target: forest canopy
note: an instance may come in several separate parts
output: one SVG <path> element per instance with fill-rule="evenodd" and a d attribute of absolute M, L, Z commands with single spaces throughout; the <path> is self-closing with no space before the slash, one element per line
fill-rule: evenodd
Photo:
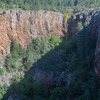
<path fill-rule="evenodd" d="M 40 10 L 40 9 L 44 10 L 59 11 L 63 13 L 67 12 L 65 11 L 68 10 L 70 11 L 73 10 L 72 12 L 76 13 L 77 12 L 81 10 L 84 10 L 90 8 L 99 8 L 100 10 L 100 0 L 0 0 L 0 8 L 5 9 L 16 9 L 20 8 L 18 9 L 29 10 Z"/>

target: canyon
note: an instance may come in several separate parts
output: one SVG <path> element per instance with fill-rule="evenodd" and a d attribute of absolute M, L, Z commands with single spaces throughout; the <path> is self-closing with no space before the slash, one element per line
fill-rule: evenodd
<path fill-rule="evenodd" d="M 14 10 L 0 10 L 0 55 L 6 56 L 10 53 L 11 45 L 12 41 L 16 39 L 19 44 L 23 47 L 27 48 L 27 47 L 34 39 L 38 37 L 44 39 L 48 36 L 49 37 L 53 36 L 54 35 L 60 38 L 64 38 L 65 36 L 65 27 L 67 19 L 66 20 L 65 15 L 58 12 L 46 11 L 45 10 L 41 11 L 32 11 Z M 83 12 L 72 16 L 69 20 L 69 24 L 68 37 L 69 39 L 72 38 L 73 35 L 77 33 L 76 26 L 77 28 L 77 23 L 81 21 L 83 23 L 85 22 L 86 18 L 90 18 L 91 19 L 90 24 L 92 31 L 92 36 L 96 41 L 95 61 L 95 70 L 98 76 L 100 77 L 100 42 L 99 44 L 100 38 L 100 12 L 98 11 L 94 13 L 92 12 L 94 11 L 90 11 L 88 12 Z"/>
<path fill-rule="evenodd" d="M 34 83 L 38 83 L 42 81 L 44 85 L 50 89 L 57 87 L 70 86 L 70 85 L 74 80 L 74 85 L 75 83 L 79 84 L 73 79 L 77 79 L 77 75 L 79 75 L 78 78 L 81 83 L 85 82 L 80 79 L 84 79 L 83 76 L 85 77 L 85 75 L 86 74 L 86 77 L 89 76 L 90 71 L 91 72 L 91 68 L 95 69 L 95 72 L 99 79 L 100 79 L 100 11 L 93 12 L 93 11 L 82 12 L 71 16 L 71 17 L 68 21 L 65 17 L 65 15 L 58 12 L 47 11 L 43 10 L 37 11 L 33 11 L 13 10 L 0 10 L 0 59 L 1 63 L 0 64 L 0 68 L 3 68 L 4 72 L 0 77 L 0 84 L 2 85 L 7 84 L 8 86 L 12 86 L 13 75 L 14 76 L 24 76 L 24 79 L 16 85 L 19 87 L 24 81 L 28 79 L 28 76 L 31 76 L 31 78 Z M 67 51 L 66 48 L 62 48 L 60 44 L 58 47 L 60 49 L 54 48 L 52 52 L 52 50 L 48 52 L 35 62 L 32 66 L 28 71 L 24 71 L 16 69 L 16 71 L 13 71 L 7 72 L 4 66 L 7 60 L 4 59 L 9 58 L 9 55 L 11 51 L 12 45 L 13 40 L 16 40 L 18 44 L 20 44 L 22 47 L 27 48 L 32 41 L 36 38 L 39 38 L 44 39 L 47 37 L 56 36 L 61 39 L 65 39 L 65 34 L 66 36 L 65 30 L 67 23 L 66 24 L 67 20 L 69 24 L 68 29 L 68 40 L 70 40 L 76 33 L 77 35 L 77 28 L 78 22 L 82 22 L 83 27 L 88 29 L 91 28 L 91 34 L 92 38 L 90 41 L 94 40 L 95 42 L 96 47 L 94 47 L 93 52 L 95 49 L 95 54 L 89 53 L 90 54 L 95 55 L 95 61 L 94 58 L 93 58 L 92 62 L 93 66 L 90 65 L 90 69 L 86 68 L 88 74 L 87 74 L 85 72 L 82 68 L 82 67 L 81 63 L 76 65 L 71 65 L 77 67 L 73 70 L 75 71 L 70 71 L 69 65 L 74 62 L 70 62 L 69 59 L 62 60 L 62 57 L 60 57 L 63 51 L 63 57 L 66 52 L 64 51 Z M 16 97 L 17 99 L 17 94 L 14 94 L 14 91 L 9 97 L 8 95 L 8 100 L 15 100 Z M 23 58 L 18 58 L 18 62 L 16 63 L 22 65 Z M 62 70 L 58 70 L 55 68 L 60 68 L 58 67 L 64 68 L 62 67 L 67 66 L 66 69 Z M 87 56 L 91 57 L 87 60 L 89 63 L 89 59 L 93 57 L 91 56 L 90 56 L 86 54 L 87 59 L 89 57 Z M 87 19 L 88 19 L 89 23 L 85 26 L 84 26 Z M 84 68 L 86 67 L 85 66 L 88 67 L 88 65 L 86 66 L 84 58 L 83 58 L 84 63 Z M 78 57 L 74 55 L 73 57 L 74 61 Z M 52 66 L 52 58 L 55 62 L 54 66 L 53 64 Z M 66 58 L 70 57 L 70 53 L 69 52 L 67 57 L 66 55 Z M 29 59 L 28 64 L 30 64 L 30 59 Z M 83 28 L 82 32 L 85 32 Z M 14 61 L 13 59 L 10 63 Z M 51 69 L 54 68 L 53 70 L 48 70 Z M 74 42 L 77 44 L 75 40 Z M 32 51 L 30 54 L 32 55 Z M 27 59 L 28 57 L 24 57 Z M 79 58 L 78 60 L 81 62 Z M 23 61 L 23 65 L 25 64 Z M 90 77 L 89 81 L 91 81 Z M 89 86 L 91 85 L 89 82 Z M 78 49 L 73 48 L 76 50 Z M 87 82 L 86 84 L 88 84 L 88 81 Z M 84 41 L 83 44 L 85 44 Z M 29 58 L 30 58 L 33 56 L 29 57 Z M 61 64 L 58 63 L 61 62 Z M 83 74 L 81 73 L 85 73 L 85 74 Z M 50 67 L 49 69 L 47 68 Z M 92 81 L 93 83 L 93 78 Z M 95 84 L 94 87 L 96 86 Z"/>

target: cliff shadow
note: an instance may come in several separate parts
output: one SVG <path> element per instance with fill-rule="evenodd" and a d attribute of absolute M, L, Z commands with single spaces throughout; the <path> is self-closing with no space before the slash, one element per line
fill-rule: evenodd
<path fill-rule="evenodd" d="M 62 41 L 59 46 L 56 46 L 56 47 L 52 49 L 48 52 L 35 62 L 29 70 L 25 72 L 24 78 L 23 78 L 18 82 L 14 82 L 14 80 L 17 80 L 15 79 L 10 81 L 13 81 L 13 82 L 9 88 L 6 94 L 3 98 L 2 100 L 8 100 L 8 96 L 10 98 L 14 97 L 13 98 L 21 98 L 17 95 L 23 96 L 21 97 L 26 98 L 22 100 L 30 100 L 28 99 L 29 97 L 34 98 L 34 97 L 36 94 L 36 92 L 32 93 L 30 92 L 33 91 L 34 91 L 34 88 L 37 92 L 41 91 L 41 89 L 41 87 L 44 92 L 44 90 L 46 91 L 45 94 L 47 91 L 47 96 L 48 96 L 50 91 L 49 90 L 55 87 L 61 87 L 66 86 L 67 83 L 65 79 L 64 80 L 65 76 L 65 73 L 67 73 L 67 64 L 68 64 L 66 56 L 64 56 L 64 53 L 66 53 L 66 49 L 67 45 L 66 41 Z M 37 91 L 35 87 L 40 88 L 38 91 Z M 40 93 L 41 95 L 45 95 L 44 93 Z M 23 90 L 24 95 L 21 93 Z M 33 87 L 32 85 L 33 83 Z M 17 99 L 13 99 L 15 100 Z M 67 63 L 64 63 L 65 62 Z"/>
<path fill-rule="evenodd" d="M 9 88 L 2 100 L 8 100 L 8 97 L 15 98 L 11 100 L 16 100 L 16 98 L 19 98 L 19 100 L 21 100 L 20 97 L 20 96 L 24 98 L 23 100 L 37 100 L 32 98 L 36 97 L 34 96 L 39 96 L 39 95 L 45 98 L 45 97 L 49 97 L 50 91 L 48 91 L 55 87 L 64 87 L 68 85 L 71 80 L 67 77 L 66 79 L 66 75 L 70 73 L 69 72 L 67 66 L 69 62 L 68 63 L 68 58 L 65 56 L 69 53 L 70 55 L 70 50 L 76 51 L 77 49 L 76 44 L 73 46 L 69 44 L 69 52 L 67 49 L 68 45 L 67 45 L 66 41 L 61 41 L 63 42 L 58 46 L 53 49 L 52 49 L 48 52 L 35 62 L 29 70 L 25 72 L 25 74 L 23 78 L 18 82 L 13 82 L 11 86 Z M 40 100 L 42 99 L 37 99 Z M 89 26 L 90 28 L 90 25 Z M 30 99 L 31 98 L 33 99 Z"/>

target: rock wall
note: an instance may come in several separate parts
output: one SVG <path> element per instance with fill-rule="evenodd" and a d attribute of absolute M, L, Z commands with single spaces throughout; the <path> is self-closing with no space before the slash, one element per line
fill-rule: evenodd
<path fill-rule="evenodd" d="M 27 47 L 32 41 L 33 39 L 37 37 L 44 38 L 47 36 L 50 37 L 53 35 L 54 35 L 60 38 L 65 37 L 65 27 L 67 20 L 65 17 L 65 15 L 57 12 L 47 11 L 32 11 L 14 10 L 0 10 L 0 54 L 2 55 L 6 55 L 11 52 L 10 51 L 10 50 L 12 39 L 16 39 L 18 43 L 22 45 L 23 47 Z M 87 17 L 91 17 L 93 13 L 90 11 L 88 12 L 84 12 L 80 14 L 77 14 L 71 17 L 68 23 L 69 23 L 68 33 L 68 38 L 71 38 L 76 32 L 77 23 L 80 21 L 83 23 Z"/>
<path fill-rule="evenodd" d="M 23 46 L 23 47 L 27 47 L 32 40 L 37 37 L 45 38 L 47 36 L 52 37 L 50 36 L 55 35 L 60 38 L 64 36 L 63 30 L 64 32 L 64 26 L 65 22 L 64 15 L 60 13 L 55 13 L 51 11 L 31 11 L 15 10 L 0 10 L 0 53 L 1 55 L 5 55 L 9 53 L 10 52 L 10 48 L 12 39 L 15 39 L 16 37 L 17 42 Z"/>

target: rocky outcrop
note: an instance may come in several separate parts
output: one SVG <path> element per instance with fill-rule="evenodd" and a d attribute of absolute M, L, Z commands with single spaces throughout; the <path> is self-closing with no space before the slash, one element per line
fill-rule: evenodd
<path fill-rule="evenodd" d="M 9 87 L 11 85 L 11 81 L 14 75 L 15 76 L 24 76 L 25 73 L 22 71 L 17 72 L 19 71 L 17 71 L 8 73 L 8 71 L 7 73 L 5 69 L 3 75 L 0 75 L 0 84 L 1 86 L 5 84 L 7 84 Z"/>
<path fill-rule="evenodd" d="M 58 38 L 59 36 L 59 38 L 64 36 L 63 32 L 64 30 L 64 25 L 62 24 L 65 24 L 64 15 L 60 13 L 56 13 L 51 11 L 31 11 L 15 10 L 5 10 L 7 11 L 0 10 L 0 54 L 5 55 L 9 53 L 10 52 L 10 48 L 12 40 L 12 39 L 16 39 L 18 43 L 22 45 L 23 47 L 27 47 L 32 40 L 37 37 L 45 38 L 47 36 L 51 37 L 52 35 L 56 35 Z"/>

